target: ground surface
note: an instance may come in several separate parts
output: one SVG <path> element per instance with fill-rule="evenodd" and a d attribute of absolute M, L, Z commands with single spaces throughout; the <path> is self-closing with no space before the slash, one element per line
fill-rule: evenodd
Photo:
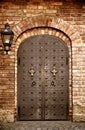
<path fill-rule="evenodd" d="M 85 123 L 78 123 L 67 121 L 20 121 L 22 122 L 9 123 L 5 123 L 2 125 L 1 123 L 0 130 L 85 130 Z"/>

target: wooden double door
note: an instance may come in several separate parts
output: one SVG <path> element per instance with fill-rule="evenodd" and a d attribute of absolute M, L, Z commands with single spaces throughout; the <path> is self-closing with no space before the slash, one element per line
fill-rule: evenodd
<path fill-rule="evenodd" d="M 67 120 L 68 118 L 68 94 L 69 96 L 68 89 L 69 74 L 68 59 L 68 49 L 66 45 L 60 38 L 50 35 L 38 35 L 27 38 L 20 45 L 18 52 L 18 73 L 17 77 L 18 81 L 18 90 L 17 88 L 18 94 L 18 105 L 17 103 L 18 109 L 18 114 L 19 120 Z"/>

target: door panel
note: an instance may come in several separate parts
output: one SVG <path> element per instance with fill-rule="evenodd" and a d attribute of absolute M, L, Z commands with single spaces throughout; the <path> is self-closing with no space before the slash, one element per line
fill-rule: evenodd
<path fill-rule="evenodd" d="M 68 70 L 69 70 L 68 65 L 68 49 L 65 43 L 59 38 L 54 36 L 48 35 L 40 35 L 36 36 L 33 36 L 24 40 L 21 44 L 18 51 L 18 107 L 19 113 L 18 111 L 19 116 L 19 120 L 66 120 L 68 115 L 68 81 L 69 77 Z"/>

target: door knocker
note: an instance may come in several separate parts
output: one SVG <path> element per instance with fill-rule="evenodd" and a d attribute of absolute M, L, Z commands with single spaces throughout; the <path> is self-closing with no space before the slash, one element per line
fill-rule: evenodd
<path fill-rule="evenodd" d="M 36 82 L 34 80 L 31 85 L 32 87 L 36 85 Z"/>
<path fill-rule="evenodd" d="M 51 86 L 55 87 L 55 84 L 53 80 L 51 83 Z"/>

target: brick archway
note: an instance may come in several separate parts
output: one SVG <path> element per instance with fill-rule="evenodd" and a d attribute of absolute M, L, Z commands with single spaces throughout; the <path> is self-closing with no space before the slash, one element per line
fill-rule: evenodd
<path fill-rule="evenodd" d="M 16 111 L 15 115 L 16 117 L 17 109 L 17 53 L 19 46 L 22 41 L 28 37 L 35 35 L 43 34 L 47 34 L 56 36 L 60 38 L 67 44 L 69 51 L 69 91 L 70 89 L 69 93 L 70 95 L 69 94 L 70 99 L 69 97 L 70 103 L 70 107 L 69 112 L 70 110 L 69 116 L 71 115 L 72 118 L 73 108 L 72 86 L 73 87 L 72 81 L 73 83 L 72 76 L 73 78 L 72 73 L 72 64 L 74 59 L 72 59 L 72 46 L 77 45 L 82 43 L 80 36 L 77 31 L 78 30 L 76 30 L 70 25 L 66 22 L 61 19 L 58 19 L 54 17 L 46 16 L 37 16 L 35 17 L 27 18 L 19 23 L 15 25 L 15 27 L 13 28 L 15 35 L 15 45 L 14 43 L 15 49 L 15 96 L 16 94 L 15 99 L 15 107 Z"/>
<path fill-rule="evenodd" d="M 81 43 L 81 38 L 77 30 L 75 28 L 74 29 L 72 25 L 68 25 L 70 24 L 65 21 L 59 18 L 57 18 L 53 16 L 39 15 L 41 16 L 28 17 L 16 24 L 13 28 L 13 30 L 15 34 L 15 40 L 24 32 L 28 30 L 29 29 L 31 29 L 37 27 L 49 27 L 61 30 L 71 39 L 72 43 Z"/>

